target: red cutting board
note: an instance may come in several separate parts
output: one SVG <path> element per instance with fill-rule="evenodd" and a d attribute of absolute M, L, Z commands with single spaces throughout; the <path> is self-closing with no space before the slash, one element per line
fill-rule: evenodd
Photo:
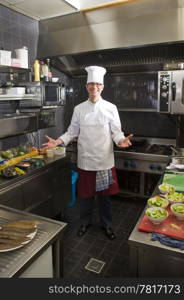
<path fill-rule="evenodd" d="M 184 221 L 181 221 L 171 214 L 170 210 L 168 210 L 170 214 L 166 220 L 160 224 L 156 225 L 152 224 L 151 222 L 145 214 L 138 226 L 138 229 L 141 231 L 148 232 L 146 233 L 154 232 L 164 234 L 174 238 L 180 239 L 184 240 Z"/>

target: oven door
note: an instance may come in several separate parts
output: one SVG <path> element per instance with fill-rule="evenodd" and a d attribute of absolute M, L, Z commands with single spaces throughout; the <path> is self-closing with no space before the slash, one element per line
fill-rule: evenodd
<path fill-rule="evenodd" d="M 44 86 L 43 102 L 44 106 L 56 106 L 61 105 L 60 87 L 60 84 L 56 83 L 45 83 Z"/>
<path fill-rule="evenodd" d="M 171 113 L 174 114 L 184 114 L 184 71 L 182 70 L 176 70 L 178 71 L 173 71 L 171 77 L 172 82 L 171 87 L 171 102 L 170 100 L 171 106 Z"/>

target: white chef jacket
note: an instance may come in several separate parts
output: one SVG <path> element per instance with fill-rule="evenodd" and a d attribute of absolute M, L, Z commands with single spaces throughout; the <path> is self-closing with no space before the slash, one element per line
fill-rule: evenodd
<path fill-rule="evenodd" d="M 77 164 L 80 169 L 87 170 L 95 171 L 102 170 L 106 170 L 114 167 L 114 163 L 113 140 L 117 145 L 121 139 L 125 138 L 124 134 L 121 130 L 121 125 L 119 116 L 118 111 L 115 105 L 105 100 L 100 97 L 98 101 L 94 103 L 88 100 L 78 105 L 74 108 L 74 112 L 72 118 L 71 123 L 66 133 L 60 136 L 64 143 L 66 145 L 76 137 L 78 137 L 77 145 L 78 147 L 78 159 Z"/>

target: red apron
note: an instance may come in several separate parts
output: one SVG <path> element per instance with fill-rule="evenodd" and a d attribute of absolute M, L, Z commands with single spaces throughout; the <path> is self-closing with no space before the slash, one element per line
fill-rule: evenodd
<path fill-rule="evenodd" d="M 92 197 L 98 195 L 110 195 L 117 194 L 119 191 L 119 187 L 116 172 L 116 170 L 114 166 L 112 169 L 112 175 L 114 183 L 113 184 L 109 186 L 109 188 L 102 191 L 100 191 L 96 192 L 96 172 L 98 171 L 91 171 L 83 170 L 78 168 L 78 173 L 79 175 L 77 187 L 78 195 L 81 198 L 87 198 Z"/>

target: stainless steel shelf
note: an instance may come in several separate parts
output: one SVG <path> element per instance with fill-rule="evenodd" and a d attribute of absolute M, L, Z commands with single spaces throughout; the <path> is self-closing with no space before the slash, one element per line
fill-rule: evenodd
<path fill-rule="evenodd" d="M 0 96 L 0 101 L 8 101 L 23 100 L 30 100 L 34 98 L 36 96 L 32 94 L 17 95 L 13 95 L 3 94 L 1 95 Z"/>
<path fill-rule="evenodd" d="M 142 112 L 157 112 L 157 109 L 155 108 L 151 109 L 153 108 L 148 109 L 150 108 L 147 109 L 145 108 L 118 108 L 118 111 L 127 111 Z"/>
<path fill-rule="evenodd" d="M 0 65 L 0 72 L 3 73 L 22 73 L 29 72 L 32 70 L 30 69 L 17 67 L 9 66 Z"/>

